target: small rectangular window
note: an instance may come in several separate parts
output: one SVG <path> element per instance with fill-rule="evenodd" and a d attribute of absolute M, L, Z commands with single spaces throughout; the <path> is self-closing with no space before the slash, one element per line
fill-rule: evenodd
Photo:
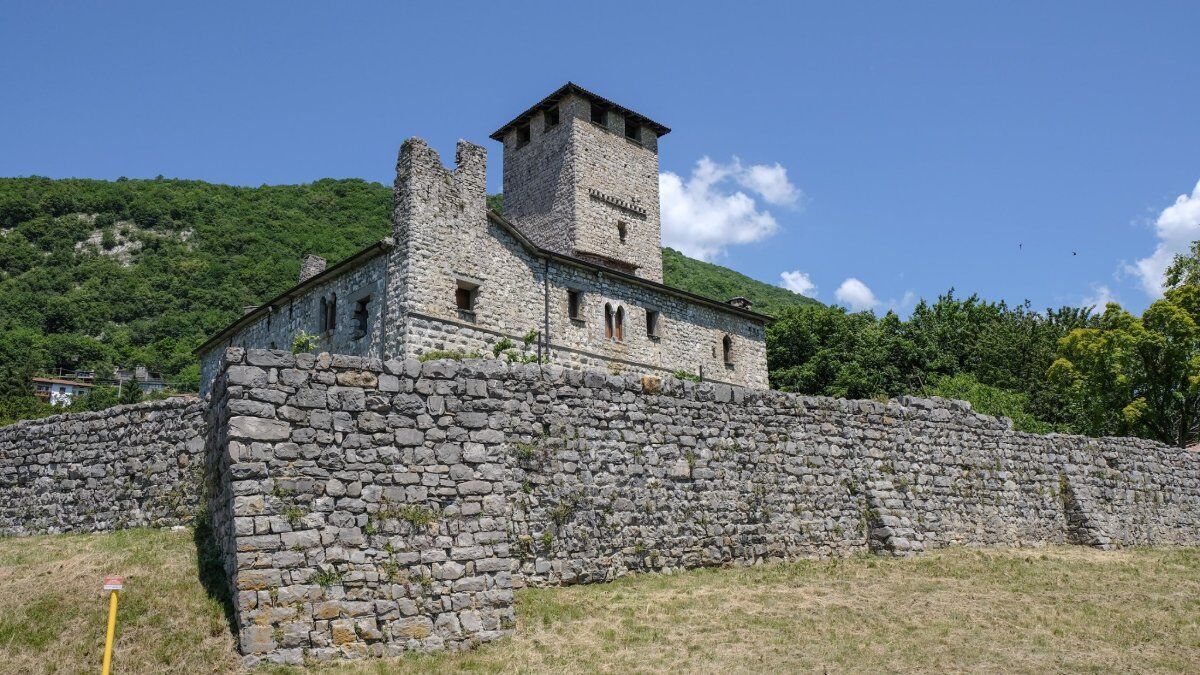
<path fill-rule="evenodd" d="M 516 146 L 519 148 L 527 145 L 530 141 L 530 128 L 528 124 L 518 127 L 517 132 Z"/>
<path fill-rule="evenodd" d="M 592 122 L 606 127 L 607 120 L 607 116 L 605 108 L 599 104 L 593 103 L 590 110 L 590 118 Z"/>
<path fill-rule="evenodd" d="M 556 106 L 548 109 L 544 112 L 544 128 L 547 130 L 559 124 L 559 108 Z"/>
<path fill-rule="evenodd" d="M 354 339 L 359 339 L 363 337 L 367 334 L 369 321 L 369 310 L 368 306 L 371 299 L 370 295 L 356 301 L 354 316 L 355 328 L 353 336 Z"/>
<path fill-rule="evenodd" d="M 582 291 L 572 289 L 568 291 L 568 315 L 570 319 L 577 320 L 582 320 Z"/>
<path fill-rule="evenodd" d="M 627 224 L 623 221 L 618 221 L 617 227 L 619 240 L 620 243 L 625 244 L 627 241 Z"/>
<path fill-rule="evenodd" d="M 459 310 L 467 312 L 474 312 L 479 285 L 460 280 L 457 283 L 455 295 L 456 305 Z"/>
<path fill-rule="evenodd" d="M 648 309 L 646 312 L 646 332 L 648 337 L 659 337 L 659 327 L 660 315 L 658 311 Z"/>
<path fill-rule="evenodd" d="M 640 143 L 641 137 L 640 130 L 641 132 L 641 127 L 638 123 L 627 117 L 625 120 L 625 136 L 630 139 Z"/>

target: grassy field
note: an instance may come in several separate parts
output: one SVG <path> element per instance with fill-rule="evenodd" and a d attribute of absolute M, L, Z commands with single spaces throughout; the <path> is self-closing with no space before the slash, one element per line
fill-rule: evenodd
<path fill-rule="evenodd" d="M 953 549 L 908 559 L 865 558 L 631 577 L 611 584 L 519 592 L 517 635 L 471 653 L 367 662 L 320 669 L 320 673 L 607 671 L 612 672 L 715 671 L 985 671 L 989 672 L 1114 671 L 1196 672 L 1200 660 L 1200 550 L 1156 549 L 1105 553 L 1077 547 L 1042 549 Z M 106 607 L 98 583 L 105 573 L 124 573 L 128 579 L 114 671 L 120 673 L 235 671 L 238 663 L 221 604 L 210 598 L 199 581 L 191 532 L 130 531 L 119 534 L 0 539 L 0 670 L 7 672 L 92 672 L 98 668 Z M 296 669 L 267 669 L 279 673 L 302 672 Z"/>

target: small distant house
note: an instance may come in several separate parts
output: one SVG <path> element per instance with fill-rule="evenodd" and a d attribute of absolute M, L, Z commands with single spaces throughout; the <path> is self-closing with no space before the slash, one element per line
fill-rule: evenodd
<path fill-rule="evenodd" d="M 91 390 L 93 385 L 89 383 L 73 380 L 49 377 L 33 377 L 32 381 L 35 387 L 35 396 L 40 399 L 53 405 L 65 406 L 70 405 L 76 396 L 86 394 Z"/>
<path fill-rule="evenodd" d="M 144 365 L 139 365 L 132 369 L 118 369 L 114 371 L 114 377 L 118 386 L 122 386 L 126 381 L 135 380 L 139 389 L 144 393 L 153 393 L 160 392 L 166 389 L 166 383 L 160 373 L 149 371 Z"/>

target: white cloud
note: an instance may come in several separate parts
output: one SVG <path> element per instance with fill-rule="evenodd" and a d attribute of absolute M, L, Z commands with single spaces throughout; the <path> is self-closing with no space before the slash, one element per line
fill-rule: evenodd
<path fill-rule="evenodd" d="M 835 292 L 835 297 L 837 301 L 844 304 L 853 311 L 861 311 L 871 309 L 879 305 L 879 300 L 867 285 L 856 278 L 851 277 L 844 280 Z"/>
<path fill-rule="evenodd" d="M 816 287 L 809 275 L 798 270 L 781 272 L 781 286 L 791 291 L 805 296 L 812 297 L 816 296 Z"/>
<path fill-rule="evenodd" d="M 1200 240 L 1200 182 L 1197 183 L 1190 196 L 1186 194 L 1180 195 L 1173 204 L 1162 211 L 1155 222 L 1156 235 L 1159 241 L 1153 254 L 1125 267 L 1128 271 L 1138 277 L 1145 292 L 1152 297 L 1157 298 L 1163 294 L 1163 279 L 1166 268 L 1170 265 L 1176 254 L 1186 252 L 1193 241 Z"/>
<path fill-rule="evenodd" d="M 1110 302 L 1117 302 L 1116 298 L 1109 286 L 1102 284 L 1092 284 L 1091 294 L 1083 298 L 1081 302 L 1081 307 L 1094 307 L 1097 312 L 1103 312 L 1106 306 Z"/>
<path fill-rule="evenodd" d="M 788 179 L 786 169 L 778 163 L 771 165 L 753 165 L 737 173 L 737 179 L 740 185 L 760 194 L 769 203 L 775 205 L 794 205 L 800 200 L 801 192 Z M 740 169 L 740 161 L 735 157 L 732 163 Z"/>
<path fill-rule="evenodd" d="M 914 305 L 916 298 L 915 292 L 907 289 L 899 300 L 892 298 L 885 303 L 888 309 L 897 313 L 902 314 Z"/>
<path fill-rule="evenodd" d="M 663 243 L 694 257 L 709 261 L 723 254 L 727 246 L 754 242 L 773 235 L 779 228 L 774 216 L 768 211 L 761 209 L 752 193 L 771 205 L 792 205 L 800 203 L 802 192 L 788 181 L 785 169 L 780 164 L 743 166 L 736 156 L 728 164 L 720 164 L 702 156 L 686 180 L 675 173 L 666 172 L 659 175 L 662 216 Z M 735 183 L 751 193 L 732 189 Z"/>

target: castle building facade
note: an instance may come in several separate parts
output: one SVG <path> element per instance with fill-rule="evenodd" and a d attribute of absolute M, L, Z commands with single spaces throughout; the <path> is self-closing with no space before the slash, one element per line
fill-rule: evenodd
<path fill-rule="evenodd" d="M 449 171 L 426 142 L 414 137 L 402 143 L 396 168 L 393 235 L 332 266 L 313 256 L 306 259 L 297 285 L 239 318 L 196 350 L 201 357 L 201 392 L 207 392 L 225 347 L 289 349 L 298 335 L 312 335 L 315 350 L 387 360 L 449 353 L 547 361 L 571 367 L 652 374 L 674 373 L 754 388 L 768 387 L 765 344 L 767 317 L 752 311 L 745 299 L 715 300 L 663 285 L 657 149 L 668 128 L 569 82 L 492 134 L 503 146 L 503 215 L 486 207 L 486 150 L 459 140 L 455 168 Z"/>

